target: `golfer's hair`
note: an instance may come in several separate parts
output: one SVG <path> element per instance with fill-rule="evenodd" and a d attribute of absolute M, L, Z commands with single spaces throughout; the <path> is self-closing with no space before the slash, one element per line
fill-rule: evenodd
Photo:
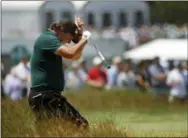
<path fill-rule="evenodd" d="M 77 33 L 77 27 L 75 23 L 73 22 L 75 21 L 64 21 L 60 20 L 62 21 L 57 21 L 53 23 L 50 25 L 50 29 L 53 30 L 59 29 L 63 31 L 65 33 L 69 33 L 75 36 Z"/>

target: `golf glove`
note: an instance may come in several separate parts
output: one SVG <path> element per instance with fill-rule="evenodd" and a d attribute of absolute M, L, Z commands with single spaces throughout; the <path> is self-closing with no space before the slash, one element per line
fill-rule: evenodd
<path fill-rule="evenodd" d="M 84 31 L 82 37 L 83 38 L 88 40 L 90 38 L 91 34 L 92 33 L 88 31 Z"/>

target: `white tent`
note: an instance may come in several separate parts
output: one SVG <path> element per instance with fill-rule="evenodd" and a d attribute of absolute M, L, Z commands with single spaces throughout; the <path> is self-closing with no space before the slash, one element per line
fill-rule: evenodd
<path fill-rule="evenodd" d="M 123 56 L 126 58 L 128 58 L 138 60 L 147 59 L 151 59 L 157 56 L 158 56 L 163 59 L 170 60 L 188 60 L 188 40 L 186 39 L 157 39 L 140 46 L 140 47 L 134 49 L 129 51 L 125 52 Z"/>

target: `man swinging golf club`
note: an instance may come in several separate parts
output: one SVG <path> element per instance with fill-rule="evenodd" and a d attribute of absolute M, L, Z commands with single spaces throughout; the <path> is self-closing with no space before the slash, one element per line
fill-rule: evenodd
<path fill-rule="evenodd" d="M 83 117 L 80 114 L 66 99 L 61 93 L 64 89 L 65 79 L 64 81 L 64 76 L 62 77 L 63 68 L 62 67 L 62 58 L 73 59 L 79 59 L 81 55 L 83 49 L 87 43 L 91 35 L 90 31 L 83 31 L 83 22 L 79 17 L 74 19 L 76 21 L 59 21 L 51 24 L 50 28 L 48 29 L 42 34 L 38 37 L 34 45 L 34 48 L 30 63 L 31 65 L 31 82 L 30 93 L 28 99 L 29 104 L 32 110 L 36 114 L 36 118 L 40 120 L 53 117 L 59 117 L 63 119 L 67 120 L 77 125 L 78 127 L 83 126 L 88 126 L 88 121 Z M 72 40 L 75 44 L 74 46 L 70 47 L 65 46 L 64 43 L 70 43 Z"/>

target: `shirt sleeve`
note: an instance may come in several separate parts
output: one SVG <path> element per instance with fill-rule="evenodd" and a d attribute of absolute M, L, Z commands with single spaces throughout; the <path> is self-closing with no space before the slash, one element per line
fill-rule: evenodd
<path fill-rule="evenodd" d="M 58 38 L 50 36 L 46 36 L 43 41 L 43 45 L 41 49 L 46 50 L 48 50 L 55 53 L 57 49 L 61 46 L 61 43 L 58 39 Z"/>

